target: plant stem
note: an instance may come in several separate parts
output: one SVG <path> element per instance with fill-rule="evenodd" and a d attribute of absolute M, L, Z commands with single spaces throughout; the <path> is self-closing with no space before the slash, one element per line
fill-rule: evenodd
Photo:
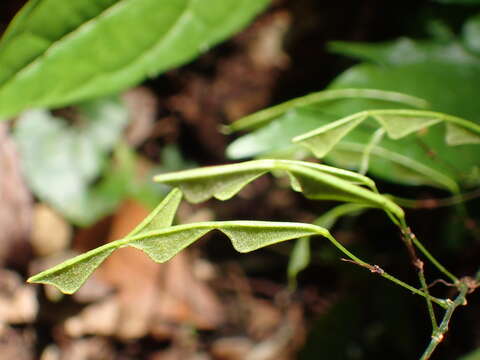
<path fill-rule="evenodd" d="M 439 331 L 438 330 L 438 325 L 432 303 L 431 298 L 426 281 L 423 266 L 423 262 L 418 274 L 422 288 L 422 290 L 429 296 L 425 297 L 429 314 L 432 325 L 433 332 Z"/>
<path fill-rule="evenodd" d="M 428 360 L 436 348 L 442 341 L 447 331 L 448 331 L 449 323 L 453 314 L 457 307 L 462 305 L 466 305 L 466 295 L 469 290 L 468 284 L 463 283 L 459 286 L 460 292 L 454 301 L 447 299 L 448 306 L 441 323 L 437 330 L 432 332 L 432 338 L 427 348 L 424 352 L 420 360 Z"/>
<path fill-rule="evenodd" d="M 353 254 L 337 241 L 333 236 L 329 235 L 321 234 L 327 237 L 331 242 L 331 243 L 352 260 L 352 262 L 360 266 L 368 269 L 372 272 L 378 274 L 384 278 L 391 281 L 396 284 L 406 289 L 415 294 L 431 300 L 431 301 L 444 308 L 447 309 L 447 305 L 445 301 L 431 296 L 423 291 L 416 288 L 404 282 L 389 274 L 382 269 L 376 265 L 371 265 L 362 260 Z"/>
<path fill-rule="evenodd" d="M 449 271 L 429 252 L 418 239 L 408 226 L 404 223 L 400 224 L 400 229 L 404 238 L 404 241 L 411 241 L 429 261 L 442 273 L 450 279 L 455 283 L 458 283 L 458 278 Z M 411 249 L 408 250 L 411 251 Z"/>

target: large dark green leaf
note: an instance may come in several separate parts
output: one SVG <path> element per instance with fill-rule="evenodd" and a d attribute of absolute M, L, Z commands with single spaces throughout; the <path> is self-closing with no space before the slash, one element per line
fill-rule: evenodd
<path fill-rule="evenodd" d="M 27 108 L 60 106 L 88 98 L 116 92 L 188 61 L 242 27 L 270 1 L 266 0 L 70 0 L 32 0 L 24 7 L 13 21 L 0 43 L 0 119 L 12 116 Z"/>

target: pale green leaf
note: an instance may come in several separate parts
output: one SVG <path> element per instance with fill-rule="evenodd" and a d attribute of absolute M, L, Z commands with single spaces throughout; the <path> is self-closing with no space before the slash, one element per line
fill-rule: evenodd
<path fill-rule="evenodd" d="M 28 281 L 32 283 L 43 283 L 56 286 L 63 292 L 70 294 L 78 290 L 95 269 L 100 265 L 102 261 L 116 249 L 121 247 L 130 246 L 140 249 L 155 261 L 161 263 L 170 259 L 183 249 L 208 232 L 214 230 L 219 230 L 229 237 L 235 249 L 241 252 L 247 252 L 276 243 L 304 236 L 319 235 L 329 238 L 331 234 L 325 229 L 311 224 L 252 221 L 233 221 L 229 222 L 208 222 L 173 226 L 139 234 L 115 241 L 76 257 L 32 277 Z M 170 212 L 172 207 L 165 205 L 166 212 Z M 163 211 L 159 211 L 156 216 L 161 216 Z"/>
<path fill-rule="evenodd" d="M 181 171 L 177 173 L 168 173 L 155 176 L 155 181 L 167 184 L 175 187 L 179 187 L 184 194 L 187 200 L 193 203 L 197 203 L 202 202 L 212 197 L 222 200 L 228 200 L 240 191 L 246 185 L 262 175 L 268 170 L 253 167 L 230 165 L 220 167 L 214 166 L 206 168 Z"/>
<path fill-rule="evenodd" d="M 391 142 L 388 147 L 381 145 L 374 146 L 371 150 L 370 155 L 369 170 L 383 177 L 395 182 L 412 185 L 419 185 L 426 184 L 446 189 L 454 193 L 459 191 L 458 185 L 452 177 L 434 167 L 427 166 L 424 161 L 420 161 L 416 158 L 408 155 L 410 151 L 417 151 L 414 147 L 405 148 L 402 143 L 396 142 Z M 360 164 L 365 150 L 364 143 L 356 141 L 346 141 L 341 143 L 333 150 L 328 154 L 328 159 L 341 167 L 354 168 Z M 423 159 L 419 154 L 418 158 Z"/>
<path fill-rule="evenodd" d="M 66 294 L 71 294 L 77 291 L 86 281 L 89 277 L 115 249 L 114 247 L 103 246 L 73 258 L 54 267 L 29 278 L 27 282 L 34 283 L 41 283 L 55 286 L 62 292 Z"/>
<path fill-rule="evenodd" d="M 243 253 L 251 251 L 280 242 L 309 235 L 319 235 L 326 236 L 329 231 L 308 224 L 294 223 L 257 222 L 242 222 L 238 221 L 227 224 L 218 229 L 230 238 L 235 249 L 239 252 Z"/>
<path fill-rule="evenodd" d="M 78 256 L 40 274 L 29 279 L 30 282 L 38 282 L 55 285 L 63 292 L 70 294 L 76 291 L 87 279 L 96 268 L 117 248 L 121 246 L 117 241 L 105 245 Z M 145 218 L 126 238 L 126 239 L 146 233 L 161 228 L 170 226 L 174 216 L 182 195 L 178 189 L 173 189 L 150 215 Z"/>
<path fill-rule="evenodd" d="M 346 201 L 350 201 L 367 204 L 393 213 L 399 218 L 403 217 L 403 211 L 385 197 L 376 192 L 373 182 L 364 176 L 355 173 L 326 166 L 299 161 L 265 159 L 229 165 L 215 166 L 183 171 L 169 174 L 162 174 L 155 177 L 155 181 L 179 187 L 185 192 L 187 199 L 193 194 L 193 201 L 197 200 L 200 194 L 205 201 L 209 197 L 221 198 L 225 194 L 233 196 L 251 181 L 268 172 L 286 172 L 292 181 L 292 186 L 294 190 L 303 192 L 306 197 L 316 199 Z M 374 190 L 369 190 L 356 184 L 367 185 Z"/>
<path fill-rule="evenodd" d="M 28 108 L 56 107 L 107 94 L 115 93 L 172 68 L 187 62 L 244 26 L 268 4 L 268 0 L 78 0 L 71 2 L 60 0 L 31 0 L 19 13 L 7 30 L 0 44 L 0 118 L 8 118 Z"/>
<path fill-rule="evenodd" d="M 214 228 L 212 225 L 201 226 L 198 224 L 182 226 L 181 225 L 168 228 L 161 232 L 141 233 L 137 240 L 132 240 L 128 242 L 128 245 L 139 249 L 143 251 L 154 261 L 160 263 L 166 262 L 178 253 Z"/>
<path fill-rule="evenodd" d="M 454 146 L 458 145 L 471 144 L 480 144 L 480 135 L 468 130 L 463 127 L 448 123 L 446 129 L 446 140 L 447 144 Z"/>
<path fill-rule="evenodd" d="M 414 117 L 394 115 L 375 115 L 374 117 L 383 127 L 386 131 L 389 136 L 393 139 L 399 139 L 417 131 L 424 129 L 441 121 L 442 120 L 433 118 L 433 119 L 418 117 Z"/>
<path fill-rule="evenodd" d="M 75 108 L 77 118 L 73 121 L 68 121 L 42 110 L 28 111 L 21 115 L 14 125 L 14 136 L 17 143 L 26 180 L 35 195 L 52 206 L 69 219 L 79 225 L 88 225 L 107 213 L 118 203 L 118 195 L 113 196 L 106 194 L 97 201 L 99 193 L 93 194 L 92 185 L 103 172 L 108 183 L 98 184 L 97 188 L 109 186 L 111 195 L 115 192 L 121 193 L 123 189 L 115 190 L 115 183 L 120 187 L 125 186 L 119 182 L 122 178 L 118 173 L 114 174 L 114 165 L 108 164 L 109 154 L 115 148 L 128 121 L 128 114 L 124 106 L 115 98 L 107 98 L 82 104 Z M 117 178 L 109 178 L 110 173 Z"/>
<path fill-rule="evenodd" d="M 329 151 L 351 131 L 369 116 L 366 114 L 355 114 L 328 124 L 305 134 L 293 138 L 293 142 L 303 145 L 313 152 L 316 157 L 321 158 L 325 156 Z"/>

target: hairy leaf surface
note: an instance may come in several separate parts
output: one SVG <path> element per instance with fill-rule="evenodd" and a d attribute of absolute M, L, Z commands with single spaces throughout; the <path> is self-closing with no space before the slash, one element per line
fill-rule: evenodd
<path fill-rule="evenodd" d="M 311 224 L 251 221 L 209 222 L 172 226 L 168 226 L 178 205 L 181 195 L 178 190 L 173 190 L 152 214 L 128 236 L 105 245 L 78 256 L 32 277 L 28 281 L 32 283 L 41 283 L 53 285 L 65 293 L 70 294 L 78 290 L 98 266 L 117 248 L 128 246 L 134 247 L 143 251 L 153 260 L 160 263 L 167 261 L 183 249 L 207 233 L 213 230 L 218 230 L 224 233 L 231 241 L 235 249 L 240 252 L 247 252 L 276 243 L 305 236 L 320 235 L 326 237 L 330 236 L 328 230 Z"/>
<path fill-rule="evenodd" d="M 267 172 L 285 172 L 290 178 L 292 188 L 296 191 L 302 192 L 306 197 L 314 199 L 345 201 L 360 203 L 383 209 L 394 214 L 399 218 L 403 218 L 403 211 L 387 198 L 377 193 L 373 181 L 359 174 L 323 165 L 299 161 L 265 159 L 229 165 L 214 166 L 155 176 L 155 181 L 163 183 L 180 188 L 188 200 L 194 202 L 207 199 L 206 195 L 222 200 L 232 197 L 251 181 Z M 367 185 L 370 189 L 358 185 Z"/>

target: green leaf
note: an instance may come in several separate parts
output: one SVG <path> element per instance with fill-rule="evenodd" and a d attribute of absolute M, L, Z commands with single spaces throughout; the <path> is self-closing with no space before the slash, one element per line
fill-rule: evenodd
<path fill-rule="evenodd" d="M 327 90 L 346 90 L 362 88 L 369 91 L 373 88 L 410 94 L 428 101 L 434 111 L 431 116 L 422 115 L 422 120 L 413 120 L 416 116 L 403 113 L 400 122 L 390 114 L 377 112 L 377 118 L 389 132 L 389 136 L 398 137 L 405 136 L 397 141 L 385 136 L 374 149 L 369 164 L 369 173 L 387 180 L 403 184 L 427 184 L 457 192 L 460 186 L 470 187 L 480 184 L 480 177 L 475 175 L 475 169 L 478 165 L 479 147 L 476 133 L 480 122 L 480 103 L 471 100 L 480 92 L 480 58 L 466 49 L 456 40 L 449 43 L 401 39 L 390 43 L 377 44 L 335 43 L 331 46 L 338 52 L 359 57 L 382 65 L 363 64 L 354 67 L 339 76 Z M 365 97 L 298 106 L 294 106 L 295 100 L 288 102 L 270 123 L 234 141 L 227 149 L 227 155 L 233 159 L 249 157 L 293 157 L 298 159 L 306 157 L 305 151 L 290 143 L 291 139 L 316 130 L 320 133 L 326 130 L 317 130 L 334 122 L 364 111 L 398 109 L 393 103 L 376 101 Z M 378 126 L 374 120 L 366 119 L 353 129 L 346 131 L 343 138 L 324 159 L 331 164 L 357 170 L 362 162 L 362 156 L 371 144 L 372 134 Z M 333 146 L 320 139 L 310 138 L 310 148 L 317 151 L 317 155 L 321 156 Z M 442 126 L 434 126 L 439 113 L 445 121 L 444 114 L 452 114 L 456 119 L 463 118 L 471 120 L 463 123 L 448 122 L 447 130 Z M 252 116 L 269 113 L 267 109 Z M 299 138 L 306 141 L 307 135 Z"/>
<path fill-rule="evenodd" d="M 96 249 L 73 258 L 54 267 L 29 278 L 27 281 L 31 283 L 41 283 L 55 286 L 62 292 L 66 294 L 71 294 L 77 291 L 86 281 L 89 277 L 115 249 L 115 248 L 107 246 L 103 246 Z"/>
<path fill-rule="evenodd" d="M 247 184 L 267 172 L 284 172 L 291 178 L 291 185 L 294 190 L 303 192 L 306 197 L 316 199 L 344 201 L 360 203 L 383 209 L 388 212 L 393 213 L 398 218 L 403 218 L 403 211 L 387 198 L 377 193 L 373 182 L 369 179 L 356 173 L 313 163 L 297 161 L 264 159 L 229 165 L 214 166 L 159 175 L 153 180 L 180 188 L 188 200 L 195 202 L 200 198 L 205 200 L 212 196 L 222 200 L 228 199 L 236 194 Z M 361 184 L 372 188 L 367 189 L 356 184 Z"/>
<path fill-rule="evenodd" d="M 480 142 L 480 126 L 467 120 L 451 116 L 444 114 L 427 111 L 411 110 L 372 110 L 360 112 L 330 123 L 307 133 L 293 138 L 293 142 L 298 143 L 307 147 L 319 158 L 323 157 L 338 143 L 367 118 L 370 116 L 377 120 L 391 138 L 396 140 L 407 136 L 420 130 L 426 130 L 427 127 L 434 125 L 440 122 L 445 122 L 447 126 L 447 130 L 446 143 L 451 145 L 474 144 Z"/>
<path fill-rule="evenodd" d="M 64 293 L 70 294 L 76 291 L 88 278 L 93 272 L 114 250 L 120 246 L 116 246 L 117 242 L 110 243 L 80 255 L 40 274 L 32 277 L 27 281 L 32 282 L 39 282 L 56 286 Z M 180 192 L 176 189 L 171 191 L 150 215 L 129 234 L 126 238 L 137 236 L 158 228 L 164 228 L 170 226 L 182 196 Z"/>
<path fill-rule="evenodd" d="M 317 158 L 323 158 L 334 146 L 352 130 L 367 118 L 368 114 L 359 113 L 361 114 L 353 114 L 353 115 L 328 124 L 305 134 L 293 138 L 293 142 L 302 144 L 311 150 Z"/>
<path fill-rule="evenodd" d="M 396 92 L 381 91 L 373 89 L 343 89 L 341 90 L 327 90 L 314 93 L 301 97 L 296 98 L 280 104 L 255 113 L 240 119 L 224 129 L 228 132 L 250 129 L 262 126 L 274 119 L 283 115 L 292 108 L 297 108 L 312 105 L 320 106 L 334 102 L 353 98 L 357 99 L 360 98 L 408 105 L 413 107 L 424 108 L 429 104 L 422 99 Z"/>
<path fill-rule="evenodd" d="M 430 158 L 421 147 L 414 146 L 416 142 L 409 142 L 407 148 L 404 141 L 395 141 L 387 139 L 383 139 L 381 144 L 373 147 L 370 153 L 369 172 L 377 176 L 397 183 L 411 185 L 429 185 L 446 189 L 454 193 L 459 193 L 459 187 L 455 180 L 455 174 L 442 170 L 446 168 L 424 165 L 432 162 Z M 335 149 L 329 153 L 326 158 L 329 162 L 334 163 L 341 167 L 352 168 L 358 167 L 362 160 L 364 154 L 367 138 L 366 134 L 358 132 L 351 140 L 340 142 Z M 475 183 L 479 179 L 470 179 L 471 183 Z M 457 174 L 463 176 L 468 174 Z"/>
<path fill-rule="evenodd" d="M 92 192 L 92 184 L 104 170 L 109 152 L 112 151 L 128 121 L 128 115 L 122 104 L 115 99 L 104 99 L 80 105 L 77 109 L 76 120 L 77 124 L 69 125 L 66 120 L 53 116 L 48 111 L 37 110 L 24 113 L 15 123 L 14 135 L 17 142 L 26 179 L 30 187 L 39 198 L 48 203 L 78 225 L 87 225 L 110 210 L 118 200 L 116 193 L 123 192 L 122 176 L 113 163 L 106 173 L 105 181 L 97 186 L 98 191 Z M 101 189 L 106 190 L 101 194 Z"/>
<path fill-rule="evenodd" d="M 110 243 L 69 260 L 28 279 L 28 282 L 49 284 L 55 286 L 65 293 L 70 294 L 78 290 L 95 269 L 116 249 L 121 247 L 130 246 L 140 249 L 156 262 L 164 262 L 170 259 L 183 249 L 208 232 L 214 230 L 219 230 L 229 237 L 235 249 L 241 252 L 247 252 L 276 243 L 304 236 L 318 235 L 330 237 L 328 230 L 314 225 L 298 223 L 264 222 L 257 221 L 233 221 L 229 222 L 209 222 L 181 225 L 170 227 L 164 227 L 150 231 L 134 232 L 125 238 Z M 153 218 L 164 217 L 171 219 L 179 199 L 177 189 L 170 194 L 155 211 Z M 162 225 L 167 224 L 160 221 L 155 223 Z"/>
<path fill-rule="evenodd" d="M 393 42 L 377 43 L 329 42 L 329 50 L 336 53 L 361 59 L 362 60 L 386 66 L 394 66 L 423 63 L 445 63 L 470 65 L 477 66 L 479 61 L 478 57 L 466 50 L 464 46 L 456 41 L 447 43 L 428 40 L 423 41 L 406 38 L 401 38 Z"/>
<path fill-rule="evenodd" d="M 7 118 L 31 107 L 56 107 L 107 94 L 115 93 L 167 70 L 185 63 L 240 29 L 268 4 L 268 0 L 95 0 L 78 0 L 68 3 L 62 0 L 31 0 L 19 13 L 12 22 L 0 43 L 0 118 Z"/>
<path fill-rule="evenodd" d="M 364 64 L 354 67 L 343 74 L 334 82 L 333 87 L 339 87 L 364 86 L 408 92 L 426 99 L 431 103 L 434 110 L 440 112 L 471 120 L 477 128 L 480 123 L 480 103 L 471 100 L 480 89 L 480 66 L 471 66 L 462 64 L 442 63 L 427 63 L 423 63 L 384 67 Z M 450 182 L 473 185 L 480 182 L 480 178 L 472 183 L 470 177 L 473 168 L 478 165 L 478 153 L 480 149 L 479 144 L 472 144 L 474 137 L 468 137 L 469 144 L 453 147 L 451 128 L 447 131 L 447 138 L 445 143 L 445 130 L 437 126 L 433 126 L 419 136 L 413 135 L 397 141 L 398 145 L 389 139 L 384 139 L 380 145 L 390 153 L 396 152 L 400 155 L 408 155 L 411 161 L 436 173 L 440 173 L 449 178 Z M 410 183 L 410 181 L 401 177 L 394 177 L 387 172 L 381 170 L 380 164 L 373 164 L 378 160 L 373 159 L 370 165 L 370 173 L 397 182 Z M 368 138 L 353 132 L 349 135 L 364 144 L 368 144 Z M 425 180 L 416 182 L 422 184 L 439 183 L 434 179 L 428 179 L 423 176 Z M 455 94 L 447 93 L 445 88 L 454 89 Z M 413 167 L 409 172 L 416 171 Z M 460 138 L 467 139 L 466 135 Z"/>
<path fill-rule="evenodd" d="M 374 117 L 383 127 L 386 131 L 390 138 L 395 139 L 399 139 L 418 131 L 424 129 L 441 121 L 440 119 L 432 118 L 434 119 L 411 116 L 389 115 L 375 115 Z"/>
<path fill-rule="evenodd" d="M 453 146 L 457 145 L 472 144 L 480 144 L 480 138 L 479 134 L 475 133 L 464 128 L 453 124 L 447 124 L 446 137 L 446 143 Z"/>

